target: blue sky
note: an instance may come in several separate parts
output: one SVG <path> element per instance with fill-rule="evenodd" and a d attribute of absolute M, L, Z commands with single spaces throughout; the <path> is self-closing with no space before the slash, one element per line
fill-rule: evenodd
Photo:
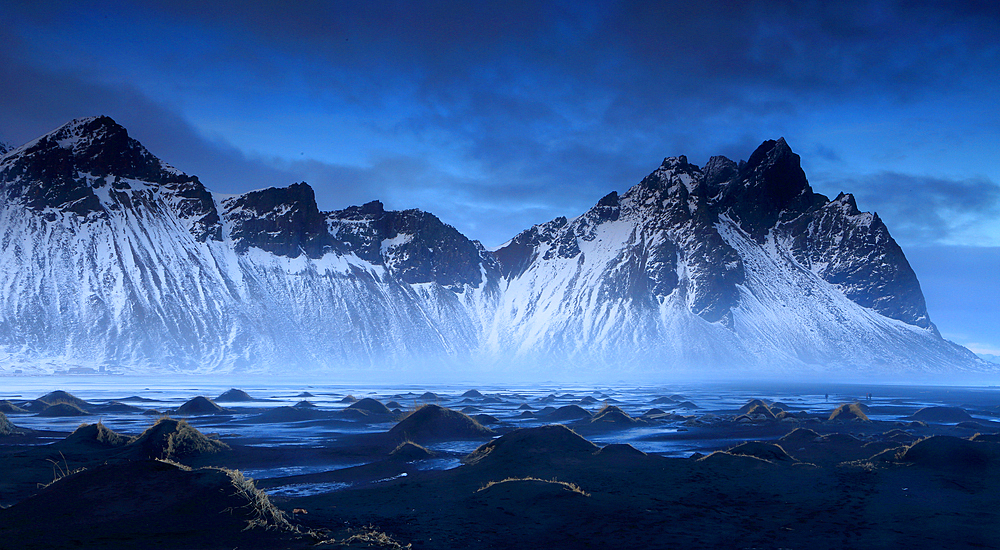
<path fill-rule="evenodd" d="M 855 193 L 860 209 L 878 212 L 904 249 L 922 283 L 932 318 L 945 336 L 981 352 L 1000 352 L 1000 101 L 1000 4 L 992 1 L 946 2 L 431 2 L 0 2 L 0 139 L 16 146 L 77 117 L 107 113 L 163 160 L 200 177 L 212 191 L 231 193 L 307 180 L 315 189 L 321 209 L 334 209 L 378 199 L 393 209 L 422 208 L 493 247 L 534 223 L 579 214 L 611 190 L 624 191 L 658 166 L 663 157 L 684 154 L 699 165 L 715 154 L 745 159 L 761 141 L 783 136 L 797 153 L 815 190 L 833 197 L 840 191 Z"/>

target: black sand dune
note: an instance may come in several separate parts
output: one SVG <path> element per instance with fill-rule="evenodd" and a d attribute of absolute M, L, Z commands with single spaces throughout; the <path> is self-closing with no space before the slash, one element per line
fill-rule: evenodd
<path fill-rule="evenodd" d="M 627 459 L 642 456 L 648 456 L 645 452 L 637 449 L 631 445 L 626 443 L 615 443 L 606 445 L 598 450 L 595 454 L 600 457 L 614 459 Z"/>
<path fill-rule="evenodd" d="M 730 449 L 726 452 L 735 455 L 752 456 L 769 462 L 784 461 L 794 462 L 796 460 L 786 452 L 784 448 L 777 444 L 764 442 L 745 442 Z"/>
<path fill-rule="evenodd" d="M 95 413 L 142 413 L 145 409 L 124 403 L 120 401 L 113 401 L 105 404 L 92 406 Z"/>
<path fill-rule="evenodd" d="M 86 401 L 76 397 L 69 393 L 61 390 L 56 390 L 38 398 L 36 401 L 44 403 L 50 406 L 60 404 L 69 404 L 81 409 L 85 410 L 89 409 L 92 405 Z"/>
<path fill-rule="evenodd" d="M 191 415 L 189 416 L 200 415 L 216 414 L 228 412 L 226 410 L 209 399 L 202 396 L 196 396 L 179 407 L 174 414 L 183 415 Z"/>
<path fill-rule="evenodd" d="M 907 418 L 918 421 L 931 422 L 955 423 L 976 420 L 963 409 L 958 407 L 947 407 L 935 406 L 933 407 L 926 407 L 919 410 Z"/>
<path fill-rule="evenodd" d="M 237 472 L 215 469 L 191 469 L 175 463 L 148 460 L 109 465 L 100 465 L 65 477 L 51 484 L 36 495 L 0 512 L 0 544 L 8 548 L 31 549 L 75 548 L 306 548 L 317 541 L 296 531 L 283 514 Z"/>
<path fill-rule="evenodd" d="M 545 414 L 545 420 L 551 422 L 557 422 L 570 421 L 582 419 L 589 419 L 593 416 L 590 412 L 576 404 L 565 405 Z"/>
<path fill-rule="evenodd" d="M 612 405 L 608 405 L 599 410 L 592 418 L 583 420 L 573 423 L 573 429 L 582 433 L 588 434 L 626 430 L 641 426 L 649 425 L 648 420 L 641 418 L 633 418 L 617 406 Z"/>
<path fill-rule="evenodd" d="M 390 458 L 394 460 L 400 460 L 408 462 L 432 458 L 437 455 L 421 445 L 408 441 L 402 443 L 389 454 Z"/>
<path fill-rule="evenodd" d="M 25 413 L 29 411 L 15 404 L 8 400 L 0 400 L 0 412 L 5 413 Z"/>
<path fill-rule="evenodd" d="M 747 414 L 758 407 L 762 407 L 770 413 L 771 412 L 767 404 L 763 401 L 759 399 L 752 399 L 747 403 L 742 406 L 738 409 L 738 414 Z"/>
<path fill-rule="evenodd" d="M 513 466 L 518 467 L 548 461 L 561 462 L 579 460 L 584 455 L 589 456 L 596 452 L 599 448 L 564 425 L 555 424 L 534 428 L 519 429 L 500 437 L 481 446 L 465 458 L 465 463 L 469 465 L 477 465 L 482 468 L 496 467 L 500 465 L 507 467 Z"/>
<path fill-rule="evenodd" d="M 813 442 L 820 438 L 820 434 L 812 429 L 799 427 L 778 439 L 779 441 L 786 442 L 791 445 L 800 444 L 805 444 Z"/>
<path fill-rule="evenodd" d="M 864 405 L 857 403 L 852 403 L 848 404 L 842 404 L 832 411 L 828 419 L 831 421 L 835 420 L 842 421 L 867 421 L 869 420 L 866 414 Z"/>
<path fill-rule="evenodd" d="M 380 415 L 387 416 L 392 414 L 390 409 L 379 401 L 371 398 L 364 398 L 351 404 L 347 409 L 364 411 L 366 413 L 370 415 Z"/>
<path fill-rule="evenodd" d="M 765 403 L 759 400 L 755 399 L 738 409 L 739 414 L 755 420 L 763 419 L 764 420 L 774 420 L 776 417 L 776 413 Z"/>
<path fill-rule="evenodd" d="M 138 458 L 161 459 L 185 459 L 206 454 L 214 454 L 229 449 L 228 445 L 220 441 L 211 439 L 183 420 L 178 420 L 167 418 L 161 418 L 154 425 L 147 429 L 127 445 L 126 449 L 129 453 Z"/>
<path fill-rule="evenodd" d="M 226 402 L 251 402 L 257 400 L 244 391 L 239 389 L 233 388 L 224 392 L 217 397 L 214 401 L 219 403 Z"/>
<path fill-rule="evenodd" d="M 82 425 L 72 433 L 47 432 L 29 445 L 15 443 L 28 435 L 0 440 L 0 548 L 303 548 L 333 534 L 342 540 L 318 548 L 400 548 L 392 539 L 415 549 L 543 548 L 550 550 L 589 548 L 807 548 L 811 549 L 870 548 L 993 548 L 1000 521 L 1000 436 L 941 421 L 854 421 L 866 409 L 857 403 L 837 407 L 848 421 L 828 421 L 828 412 L 802 407 L 784 421 L 753 410 L 768 403 L 747 403 L 754 422 L 736 423 L 731 410 L 633 416 L 611 405 L 572 424 L 581 434 L 562 424 L 516 429 L 517 406 L 531 397 L 517 397 L 499 411 L 506 419 L 491 431 L 476 419 L 436 405 L 422 406 L 385 433 L 371 433 L 337 411 L 305 407 L 279 407 L 246 419 L 242 415 L 159 420 L 139 436 L 117 433 L 100 423 Z M 718 451 L 693 458 L 668 458 L 621 443 L 596 446 L 583 427 L 603 422 L 623 431 L 642 426 L 663 426 L 671 429 L 634 431 L 629 441 L 716 441 Z M 228 439 L 243 424 L 259 422 L 269 414 L 274 422 L 296 423 L 288 433 L 349 429 L 313 446 L 262 445 L 252 438 Z M 450 470 L 426 469 L 456 464 L 460 454 L 446 443 L 434 454 L 420 443 L 490 439 Z M 277 492 L 267 502 L 239 475 L 206 466 L 261 469 L 257 487 Z M 350 412 L 362 420 L 386 406 L 361 400 Z M 301 527 L 299 534 L 281 520 L 272 504 Z M 219 429 L 221 441 L 195 427 Z M 306 493 L 314 484 L 329 485 L 319 494 Z M 882 416 L 891 408 L 879 404 L 872 407 Z"/>
<path fill-rule="evenodd" d="M 14 425 L 3 412 L 0 412 L 0 436 L 6 436 L 24 433 L 25 430 Z"/>
<path fill-rule="evenodd" d="M 499 419 L 491 415 L 487 414 L 474 414 L 470 416 L 482 425 L 487 426 L 499 424 L 502 422 Z"/>
<path fill-rule="evenodd" d="M 124 447 L 135 439 L 121 434 L 119 434 L 99 422 L 95 424 L 84 424 L 79 427 L 56 447 L 61 450 L 76 449 L 114 449 Z"/>
<path fill-rule="evenodd" d="M 916 465 L 938 469 L 954 470 L 996 468 L 1000 465 L 1000 445 L 992 442 L 980 440 L 975 441 L 951 436 L 932 436 L 918 441 L 907 448 L 899 457 L 899 461 L 912 463 Z"/>
<path fill-rule="evenodd" d="M 62 417 L 85 416 L 91 414 L 73 403 L 61 402 L 50 406 L 36 414 L 37 416 L 46 417 Z"/>
<path fill-rule="evenodd" d="M 494 432 L 490 429 L 483 426 L 474 419 L 460 412 L 445 408 L 432 404 L 428 404 L 417 409 L 394 426 L 387 434 L 390 439 L 398 441 L 409 440 L 420 443 L 446 440 L 481 439 L 491 437 Z"/>

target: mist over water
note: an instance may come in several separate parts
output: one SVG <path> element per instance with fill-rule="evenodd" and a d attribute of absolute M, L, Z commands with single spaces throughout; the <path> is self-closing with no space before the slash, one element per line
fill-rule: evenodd
<path fill-rule="evenodd" d="M 979 386 L 854 383 L 815 381 L 758 381 L 679 380 L 671 383 L 643 384 L 623 380 L 603 383 L 576 382 L 496 383 L 457 382 L 381 384 L 345 383 L 311 377 L 153 376 L 46 376 L 42 377 L 3 377 L 0 399 L 17 402 L 35 399 L 59 388 L 93 404 L 118 401 L 156 413 L 123 412 L 73 417 L 44 417 L 31 414 L 9 414 L 14 423 L 25 428 L 69 433 L 82 424 L 100 422 L 123 434 L 136 435 L 151 425 L 162 413 L 184 418 L 203 431 L 223 435 L 226 440 L 245 445 L 319 447 L 346 434 L 387 432 L 395 422 L 377 424 L 341 422 L 333 426 L 319 422 L 254 422 L 255 418 L 270 409 L 293 406 L 305 399 L 322 411 L 341 411 L 349 406 L 348 396 L 358 399 L 369 397 L 384 403 L 397 402 L 404 412 L 432 403 L 473 414 L 490 414 L 503 424 L 518 427 L 532 427 L 551 423 L 541 416 L 532 415 L 543 408 L 575 404 L 595 413 L 608 404 L 617 406 L 632 417 L 640 417 L 654 408 L 677 416 L 671 421 L 625 430 L 587 436 L 597 444 L 628 443 L 645 452 L 677 456 L 724 447 L 726 442 L 698 440 L 688 420 L 731 414 L 752 399 L 783 403 L 792 411 L 824 416 L 839 404 L 862 400 L 870 406 L 872 420 L 896 420 L 926 406 L 960 406 L 984 421 L 1000 416 L 1000 386 Z M 256 400 L 246 402 L 219 402 L 229 412 L 215 415 L 188 416 L 169 413 L 197 395 L 214 399 L 233 387 L 245 391 Z M 452 441 L 429 446 L 454 458 L 473 451 L 481 442 Z M 476 389 L 485 397 L 468 399 L 462 393 Z M 438 466 L 456 466 L 456 461 L 445 461 Z"/>

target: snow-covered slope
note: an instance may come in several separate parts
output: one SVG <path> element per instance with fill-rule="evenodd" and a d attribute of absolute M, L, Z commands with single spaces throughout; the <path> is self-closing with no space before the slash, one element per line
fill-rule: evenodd
<path fill-rule="evenodd" d="M 425 211 L 386 211 L 379 202 L 322 213 L 305 183 L 225 197 L 212 195 L 199 181 L 161 162 L 108 117 L 77 120 L 0 158 L 0 371 L 44 372 L 76 366 L 118 370 L 208 372 L 256 371 L 285 372 L 438 368 L 624 372 L 726 372 L 799 371 L 878 372 L 975 370 L 987 368 L 969 352 L 942 339 L 930 321 L 914 274 L 878 216 L 859 212 L 849 194 L 831 200 L 811 192 L 795 156 L 783 141 L 766 142 L 741 165 L 716 156 L 703 169 L 674 157 L 622 196 L 612 193 L 574 221 L 561 218 L 526 230 L 492 253 Z"/>
<path fill-rule="evenodd" d="M 483 280 L 495 264 L 486 252 L 454 231 L 428 247 L 449 253 L 458 247 L 482 257 L 473 278 L 452 277 L 445 288 L 429 278 L 396 276 L 395 269 L 406 262 L 399 247 L 389 244 L 361 257 L 331 235 L 326 225 L 351 224 L 380 243 L 401 243 L 404 239 L 394 226 L 379 227 L 380 216 L 345 221 L 335 213 L 320 215 L 308 185 L 266 190 L 218 201 L 197 180 L 159 162 L 109 118 L 77 119 L 51 134 L 8 153 L 0 162 L 0 347 L 0 368 L 30 372 L 75 366 L 135 370 L 179 370 L 195 372 L 368 368 L 411 361 L 413 357 L 467 355 L 476 345 L 480 321 L 467 301 L 489 302 L 496 288 Z M 391 213 L 403 220 L 414 218 L 405 237 L 436 239 L 445 225 L 427 213 Z"/>

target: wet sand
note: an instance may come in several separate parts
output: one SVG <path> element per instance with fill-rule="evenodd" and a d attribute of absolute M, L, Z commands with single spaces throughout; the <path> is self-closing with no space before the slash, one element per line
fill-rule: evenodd
<path fill-rule="evenodd" d="M 877 398 L 846 401 L 839 392 L 788 392 L 670 393 L 664 389 L 528 392 L 447 391 L 372 394 L 368 401 L 336 395 L 304 397 L 296 393 L 251 401 L 236 392 L 216 400 L 176 399 L 168 416 L 148 414 L 143 398 L 100 401 L 64 393 L 11 399 L 0 432 L 0 547 L 205 548 L 405 547 L 420 548 L 946 548 L 992 548 L 1000 531 L 1000 413 L 996 389 L 881 388 Z M 52 429 L 102 415 L 132 432 L 92 422 L 72 431 Z M 80 410 L 80 416 L 45 417 L 41 414 L 57 404 Z M 481 424 L 459 410 L 468 407 L 497 421 Z M 316 407 L 292 406 L 293 400 L 315 400 Z M 422 408 L 417 397 L 438 403 Z"/>

